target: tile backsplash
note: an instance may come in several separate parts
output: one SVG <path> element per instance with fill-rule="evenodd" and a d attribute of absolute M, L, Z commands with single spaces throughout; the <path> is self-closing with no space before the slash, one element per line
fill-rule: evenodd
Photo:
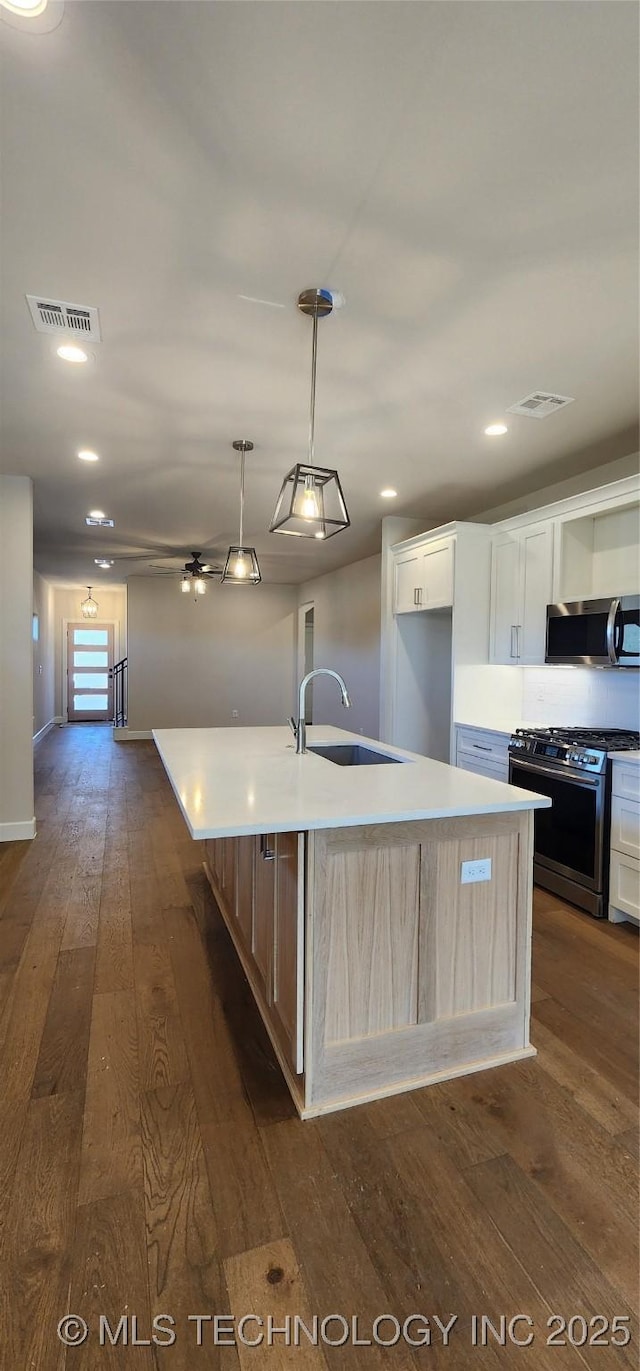
<path fill-rule="evenodd" d="M 633 670 L 613 670 L 579 667 L 546 667 L 523 667 L 523 719 L 543 725 L 595 725 L 636 729 L 640 729 L 640 672 Z"/>

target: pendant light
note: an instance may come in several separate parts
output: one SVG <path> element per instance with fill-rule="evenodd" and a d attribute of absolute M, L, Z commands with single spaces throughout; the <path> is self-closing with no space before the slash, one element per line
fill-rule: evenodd
<path fill-rule="evenodd" d="M 240 585 L 257 584 L 261 581 L 261 574 L 255 548 L 243 544 L 244 525 L 244 477 L 246 452 L 253 451 L 253 442 L 244 439 L 234 441 L 232 445 L 234 450 L 240 453 L 240 500 L 239 543 L 235 546 L 230 546 L 222 575 L 222 582 L 228 582 Z"/>
<path fill-rule="evenodd" d="M 98 616 L 99 605 L 91 595 L 92 587 L 88 585 L 88 597 L 81 602 L 81 612 L 83 619 L 94 619 Z"/>
<path fill-rule="evenodd" d="M 313 321 L 308 463 L 295 465 L 284 479 L 270 526 L 270 531 L 294 536 L 325 539 L 350 526 L 350 522 L 337 470 L 314 466 L 315 405 L 317 358 L 317 335 L 318 319 L 330 314 L 333 308 L 333 299 L 329 290 L 314 288 L 302 291 L 296 303 L 301 312 L 312 317 Z"/>

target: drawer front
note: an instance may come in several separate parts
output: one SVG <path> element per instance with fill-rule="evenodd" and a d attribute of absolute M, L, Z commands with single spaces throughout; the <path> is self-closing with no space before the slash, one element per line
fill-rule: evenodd
<path fill-rule="evenodd" d="M 640 918 L 640 862 L 635 858 L 612 851 L 611 856 L 609 901 L 610 905 L 636 918 Z"/>
<path fill-rule="evenodd" d="M 503 762 L 508 769 L 508 746 L 511 734 L 502 735 L 485 732 L 481 730 L 459 727 L 457 731 L 457 752 L 471 753 L 491 760 Z"/>
<path fill-rule="evenodd" d="M 640 800 L 626 799 L 614 794 L 612 798 L 611 819 L 611 847 L 617 851 L 640 859 Z"/>
<path fill-rule="evenodd" d="M 485 756 L 480 752 L 474 753 L 458 750 L 456 767 L 508 783 L 508 762 L 506 758 L 502 760 Z"/>
<path fill-rule="evenodd" d="M 614 761 L 612 776 L 612 793 L 623 798 L 640 800 L 640 766 Z"/>

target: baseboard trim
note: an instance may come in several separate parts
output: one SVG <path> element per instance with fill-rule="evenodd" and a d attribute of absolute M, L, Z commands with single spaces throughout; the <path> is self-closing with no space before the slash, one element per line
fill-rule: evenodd
<path fill-rule="evenodd" d="M 148 740 L 152 739 L 152 730 L 132 730 L 126 727 L 113 727 L 113 740 L 117 742 Z"/>
<path fill-rule="evenodd" d="M 27 840 L 35 838 L 36 834 L 36 820 L 34 815 L 33 819 L 16 822 L 0 822 L 0 842 Z"/>
<path fill-rule="evenodd" d="M 33 735 L 33 743 L 34 745 L 40 741 L 57 724 L 62 722 L 62 718 L 56 716 L 49 720 L 37 733 Z"/>

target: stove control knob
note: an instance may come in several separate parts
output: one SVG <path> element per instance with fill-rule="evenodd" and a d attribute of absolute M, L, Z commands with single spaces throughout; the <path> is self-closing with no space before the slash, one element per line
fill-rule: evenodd
<path fill-rule="evenodd" d="M 585 759 L 585 764 L 593 764 L 593 765 L 597 764 L 598 760 L 597 756 L 592 755 L 588 755 Z"/>

